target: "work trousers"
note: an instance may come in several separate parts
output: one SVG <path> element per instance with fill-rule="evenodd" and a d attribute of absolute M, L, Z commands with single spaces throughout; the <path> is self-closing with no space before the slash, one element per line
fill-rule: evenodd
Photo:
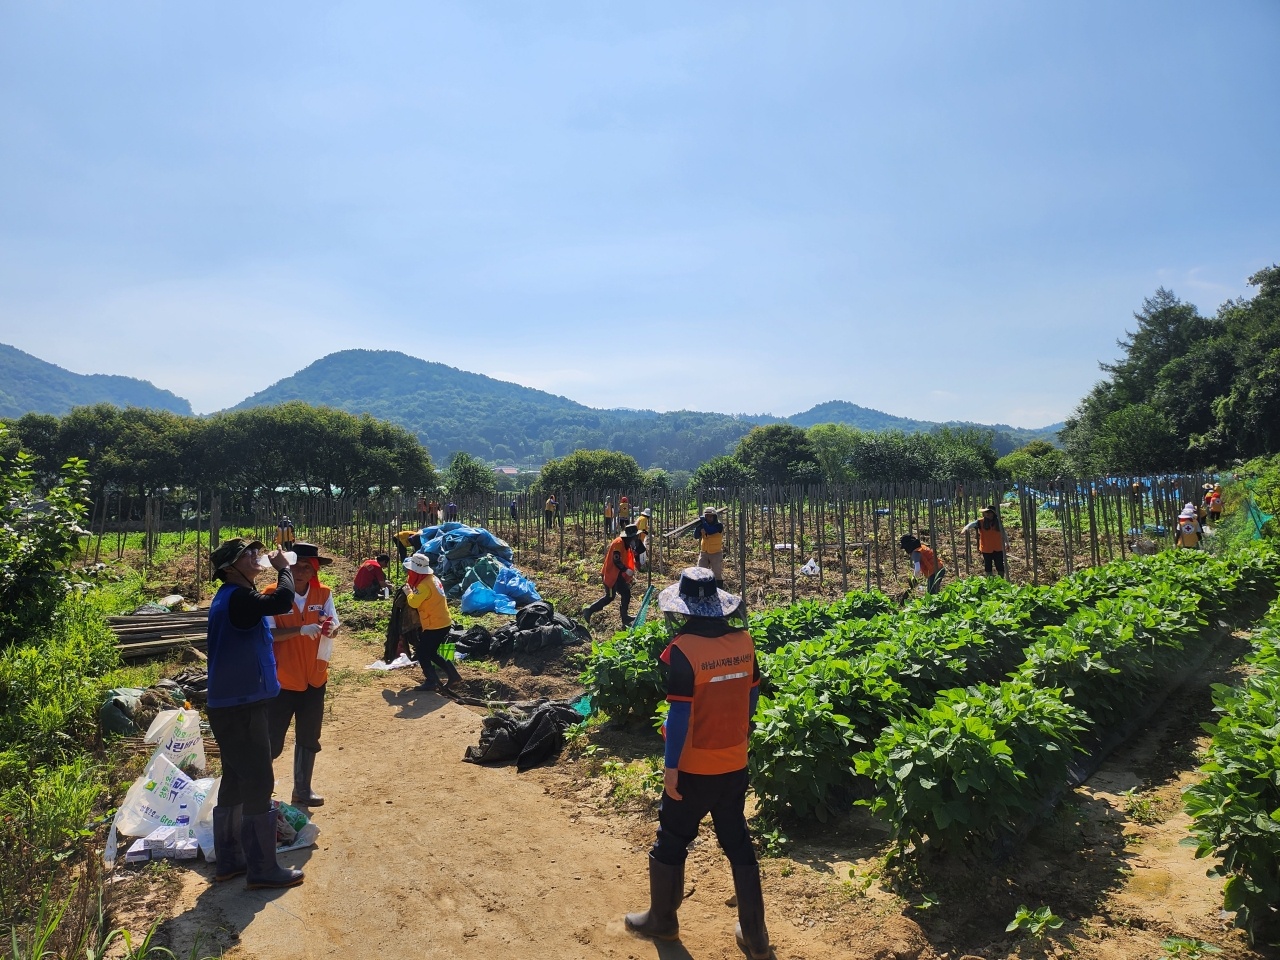
<path fill-rule="evenodd" d="M 757 862 L 744 813 L 744 808 L 748 782 L 748 770 L 744 768 L 735 772 L 712 775 L 700 775 L 679 771 L 677 787 L 683 799 L 677 801 L 664 792 L 661 798 L 657 839 L 651 851 L 653 859 L 670 866 L 680 866 L 686 861 L 688 848 L 697 836 L 700 823 L 709 812 L 711 816 L 717 841 L 733 866 L 748 866 Z"/>
<path fill-rule="evenodd" d="M 708 553 L 700 551 L 697 562 L 697 566 L 709 569 L 713 572 L 714 577 L 718 584 L 723 584 L 723 552 L 712 553 Z"/>
<path fill-rule="evenodd" d="M 446 626 L 441 628 L 420 631 L 414 639 L 414 656 L 423 671 L 425 679 L 431 682 L 438 682 L 439 678 L 435 668 L 446 669 L 450 663 L 439 653 L 439 646 L 448 639 L 450 627 Z"/>
<path fill-rule="evenodd" d="M 993 571 L 993 567 L 1000 577 L 1005 577 L 1005 555 L 1004 551 L 997 551 L 995 552 L 983 552 L 984 570 L 986 575 L 990 576 Z"/>
<path fill-rule="evenodd" d="M 548 510 L 544 512 L 545 522 L 545 526 L 548 530 L 552 528 L 555 514 L 556 513 L 553 511 Z"/>
<path fill-rule="evenodd" d="M 308 687 L 305 691 L 281 690 L 268 710 L 272 759 L 279 757 L 283 751 L 286 734 L 290 724 L 296 717 L 295 732 L 296 748 L 313 752 L 319 752 L 326 688 L 327 684 L 318 687 Z"/>
<path fill-rule="evenodd" d="M 229 707 L 207 707 L 207 717 L 221 756 L 222 774 L 217 806 L 229 808 L 242 803 L 245 817 L 269 812 L 274 784 L 268 714 L 271 699 Z"/>
<path fill-rule="evenodd" d="M 926 592 L 929 594 L 935 594 L 939 592 L 941 588 L 941 583 L 947 572 L 945 568 L 939 567 L 934 573 L 927 578 L 926 585 Z"/>
<path fill-rule="evenodd" d="M 620 597 L 620 612 L 623 625 L 629 625 L 629 609 L 631 598 L 630 584 L 620 574 L 613 587 L 606 586 L 604 596 L 582 611 L 583 615 L 588 616 L 601 611 L 612 602 L 615 596 Z"/>

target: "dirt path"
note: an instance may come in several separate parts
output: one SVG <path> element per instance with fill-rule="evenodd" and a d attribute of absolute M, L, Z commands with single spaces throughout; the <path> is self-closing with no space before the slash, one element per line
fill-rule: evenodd
<path fill-rule="evenodd" d="M 732 938 L 736 911 L 727 904 L 730 872 L 711 840 L 700 844 L 689 870 L 690 898 L 681 912 L 682 943 L 656 946 L 625 931 L 622 914 L 647 904 L 646 850 L 623 823 L 603 818 L 587 805 L 569 807 L 550 793 L 538 771 L 519 775 L 513 766 L 492 768 L 459 762 L 466 747 L 479 739 L 479 714 L 435 694 L 408 690 L 420 677 L 401 670 L 371 684 L 350 682 L 338 688 L 326 723 L 315 786 L 329 801 L 315 814 L 322 831 L 316 848 L 282 856 L 288 864 L 305 867 L 308 879 L 298 888 L 277 892 L 246 891 L 240 882 L 211 885 L 207 865 L 185 871 L 166 937 L 181 957 L 198 935 L 205 954 L 224 948 L 228 958 L 408 957 L 537 958 L 741 958 Z M 780 958 L 855 957 L 818 941 L 808 932 L 777 925 Z M 288 796 L 292 783 L 281 779 L 276 794 Z"/>

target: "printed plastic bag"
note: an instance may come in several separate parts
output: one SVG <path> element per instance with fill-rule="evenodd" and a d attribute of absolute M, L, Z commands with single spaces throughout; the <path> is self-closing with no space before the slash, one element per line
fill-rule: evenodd
<path fill-rule="evenodd" d="M 196 815 L 191 822 L 192 832 L 197 841 L 206 861 L 214 862 L 216 858 L 216 852 L 214 844 L 213 817 L 213 810 L 217 804 L 221 778 L 215 779 Z"/>
<path fill-rule="evenodd" d="M 819 573 L 819 568 L 815 558 L 810 558 L 800 569 L 800 573 L 810 576 L 817 576 Z"/>
<path fill-rule="evenodd" d="M 117 811 L 108 835 L 103 861 L 109 869 L 114 864 L 117 854 L 118 834 L 139 837 L 145 836 L 158 827 L 176 825 L 182 806 L 186 806 L 186 813 L 193 823 L 199 820 L 205 804 L 216 782 L 212 777 L 193 781 L 176 768 L 164 755 L 158 753 L 149 764 L 146 771 L 130 788 Z"/>
<path fill-rule="evenodd" d="M 159 712 L 144 737 L 144 742 L 160 744 L 152 755 L 151 762 L 163 755 L 176 767 L 191 766 L 200 772 L 206 768 L 206 759 L 200 725 L 200 714 L 193 709 L 181 708 L 176 710 L 168 710 Z"/>

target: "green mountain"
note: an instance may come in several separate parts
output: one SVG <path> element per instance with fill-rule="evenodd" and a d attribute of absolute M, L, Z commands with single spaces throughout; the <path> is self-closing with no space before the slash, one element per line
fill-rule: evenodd
<path fill-rule="evenodd" d="M 390 351 L 349 350 L 331 354 L 239 403 L 233 410 L 298 400 L 380 417 L 414 431 L 440 464 L 460 449 L 491 461 L 533 464 L 583 448 L 619 450 L 633 455 L 643 467 L 654 465 L 671 470 L 691 470 L 712 457 L 731 452 L 738 440 L 756 424 L 786 422 L 805 427 L 818 423 L 840 422 L 866 430 L 900 429 L 906 432 L 930 431 L 941 424 L 901 418 L 842 401 L 827 402 L 789 418 L 680 411 L 659 413 L 653 411 L 591 408 L 560 396 Z M 1057 425 L 1033 431 L 959 423 L 950 425 L 994 429 L 997 449 L 1002 455 L 1034 438 L 1056 441 Z"/>
<path fill-rule="evenodd" d="M 107 403 L 120 407 L 141 407 L 167 410 L 189 416 L 193 412 L 188 401 L 147 381 L 122 376 L 76 374 L 5 344 L 0 344 L 0 417 L 19 417 L 30 412 L 62 416 L 77 406 Z"/>

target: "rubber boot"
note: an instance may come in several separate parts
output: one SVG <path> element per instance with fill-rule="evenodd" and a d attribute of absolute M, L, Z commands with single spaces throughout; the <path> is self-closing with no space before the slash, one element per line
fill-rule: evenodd
<path fill-rule="evenodd" d="M 215 882 L 221 882 L 243 875 L 247 870 L 241 842 L 242 816 L 242 804 L 230 806 L 216 805 L 213 811 L 213 825 L 215 860 Z"/>
<path fill-rule="evenodd" d="M 677 912 L 682 901 L 684 880 L 684 865 L 673 866 L 662 863 L 649 855 L 650 906 L 647 911 L 626 914 L 624 923 L 628 929 L 645 936 L 666 941 L 673 941 L 679 938 L 679 928 Z"/>
<path fill-rule="evenodd" d="M 462 679 L 460 674 L 455 665 L 451 662 L 446 662 L 444 669 L 446 676 L 444 684 L 446 688 L 452 689 L 461 683 Z"/>
<path fill-rule="evenodd" d="M 295 745 L 294 758 L 294 780 L 292 798 L 292 805 L 308 807 L 324 805 L 324 798 L 314 793 L 312 789 L 312 782 L 315 760 L 317 752 L 300 748 Z"/>
<path fill-rule="evenodd" d="M 764 915 L 764 905 L 758 864 L 733 865 L 732 870 L 739 920 L 735 930 L 735 938 L 738 945 L 752 960 L 768 960 L 772 956 Z"/>
<path fill-rule="evenodd" d="M 280 866 L 276 857 L 276 830 L 277 812 L 273 808 L 265 813 L 252 816 L 244 816 L 241 839 L 247 865 L 247 889 L 284 888 L 294 886 L 304 881 L 304 871 Z"/>

